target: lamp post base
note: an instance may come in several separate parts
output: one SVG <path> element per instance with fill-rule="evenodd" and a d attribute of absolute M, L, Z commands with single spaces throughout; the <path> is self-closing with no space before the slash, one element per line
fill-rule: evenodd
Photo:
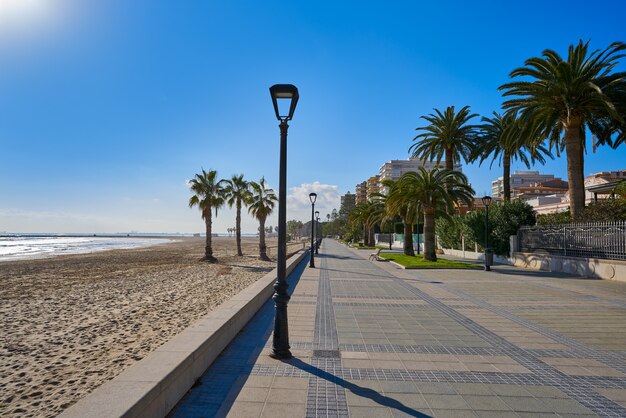
<path fill-rule="evenodd" d="M 272 358 L 281 360 L 284 359 L 289 359 L 293 358 L 293 356 L 289 349 L 281 350 L 277 350 L 273 349 L 271 353 L 268 355 Z"/>
<path fill-rule="evenodd" d="M 288 322 L 287 307 L 290 297 L 287 292 L 288 285 L 286 281 L 277 281 L 274 285 L 275 292 L 272 298 L 275 303 L 275 310 L 274 329 L 272 351 L 270 357 L 278 359 L 287 359 L 292 357 L 290 350 L 288 328 Z"/>

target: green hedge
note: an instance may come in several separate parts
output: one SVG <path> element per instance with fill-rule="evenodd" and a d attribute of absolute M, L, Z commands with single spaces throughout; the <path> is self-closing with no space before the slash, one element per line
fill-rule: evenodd
<path fill-rule="evenodd" d="M 440 217 L 436 219 L 436 231 L 440 245 L 444 248 L 461 250 L 462 241 L 463 221 L 461 217 L 457 215 L 447 218 Z"/>
<path fill-rule="evenodd" d="M 531 206 L 519 200 L 515 200 L 491 206 L 489 210 L 490 244 L 496 254 L 503 255 L 508 255 L 510 250 L 509 243 L 509 235 L 515 235 L 520 226 L 535 224 L 535 213 Z M 465 237 L 465 250 L 473 251 L 476 242 L 483 249 L 485 245 L 485 209 L 479 209 L 469 212 L 464 216 L 455 215 L 447 219 L 441 217 L 436 220 L 436 230 L 440 245 L 444 248 L 461 249 L 462 240 L 461 235 Z"/>
<path fill-rule="evenodd" d="M 616 197 L 617 198 L 602 199 L 596 203 L 592 203 L 584 208 L 582 215 L 578 222 L 602 222 L 621 221 L 626 220 L 626 198 Z M 572 222 L 569 209 L 568 210 L 556 213 L 541 215 L 537 217 L 538 224 L 562 224 Z"/>

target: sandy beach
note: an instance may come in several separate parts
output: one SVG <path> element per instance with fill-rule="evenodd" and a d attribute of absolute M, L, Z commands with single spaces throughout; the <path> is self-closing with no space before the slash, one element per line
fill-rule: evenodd
<path fill-rule="evenodd" d="M 0 264 L 0 416 L 54 416 L 95 388 L 145 356 L 196 320 L 215 308 L 275 267 L 275 263 L 258 260 L 258 244 L 256 239 L 244 239 L 244 257 L 237 257 L 234 238 L 214 238 L 214 253 L 220 264 L 208 264 L 200 261 L 204 250 L 204 238 L 187 238 L 176 242 L 138 249 L 118 250 L 34 260 L 11 261 Z M 276 245 L 270 240 L 268 246 Z"/>

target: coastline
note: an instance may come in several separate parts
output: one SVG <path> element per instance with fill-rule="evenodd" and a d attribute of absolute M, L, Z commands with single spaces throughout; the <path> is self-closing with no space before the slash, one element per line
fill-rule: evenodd
<path fill-rule="evenodd" d="M 54 416 L 95 388 L 139 360 L 195 321 L 274 268 L 274 262 L 265 262 L 258 259 L 258 240 L 249 238 L 243 240 L 244 257 L 237 257 L 234 238 L 214 238 L 214 253 L 221 263 L 209 264 L 200 261 L 204 251 L 204 238 L 185 238 L 169 243 L 126 250 L 113 250 L 82 254 L 3 262 L 0 271 L 0 325 L 4 334 L 0 349 L 0 416 Z"/>

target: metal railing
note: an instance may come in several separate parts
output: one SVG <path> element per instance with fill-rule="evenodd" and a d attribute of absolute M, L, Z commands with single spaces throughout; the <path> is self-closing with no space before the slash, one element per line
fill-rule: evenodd
<path fill-rule="evenodd" d="M 575 223 L 556 225 L 541 225 L 530 227 L 521 227 L 518 231 L 518 247 L 520 252 L 545 252 L 556 255 L 567 256 L 619 260 L 626 260 L 626 221 L 610 222 Z"/>

